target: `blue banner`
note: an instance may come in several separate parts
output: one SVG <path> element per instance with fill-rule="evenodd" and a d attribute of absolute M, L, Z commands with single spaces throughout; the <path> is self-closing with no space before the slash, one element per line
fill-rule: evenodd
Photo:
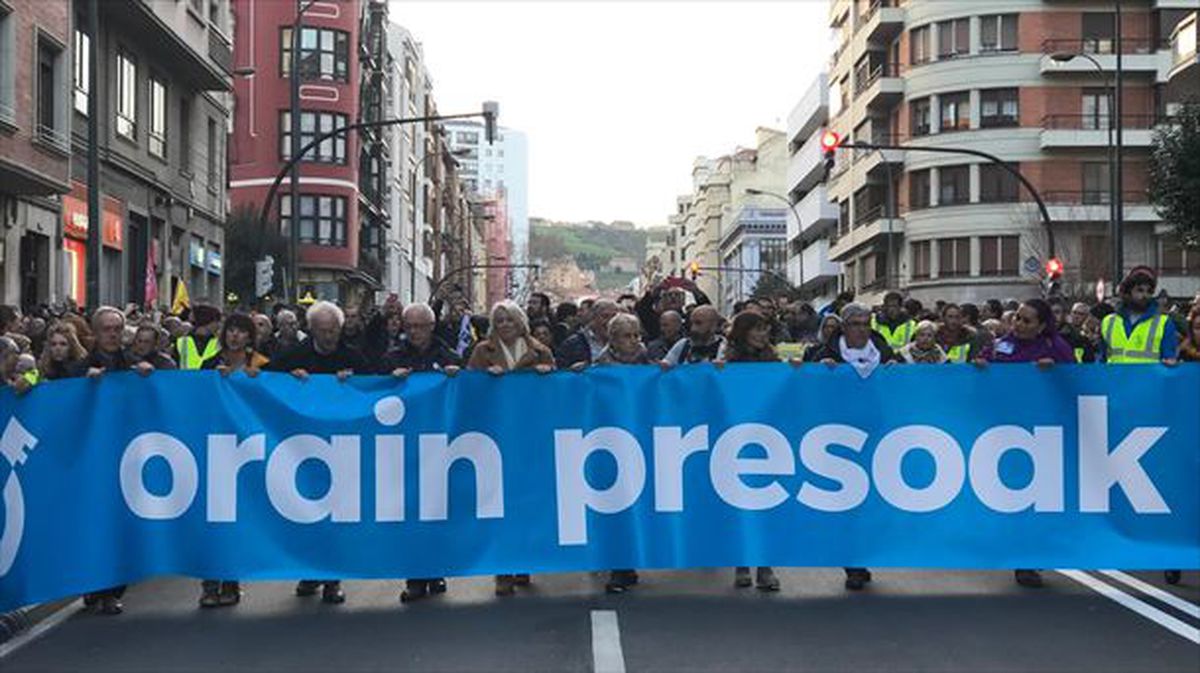
<path fill-rule="evenodd" d="M 0 468 L 4 527 L 0 545 L 0 610 L 164 574 L 249 580 L 311 577 L 390 578 L 622 568 L 677 568 L 745 565 L 1000 568 L 1035 567 L 1200 568 L 1200 368 L 1065 366 L 1044 373 L 1031 366 L 881 368 L 865 381 L 847 367 L 753 364 L 685 367 L 664 373 L 653 367 L 599 367 L 581 374 L 415 375 L 404 381 L 380 377 L 294 379 L 286 375 L 159 372 L 143 378 L 131 373 L 42 384 L 22 398 L 0 392 Z"/>

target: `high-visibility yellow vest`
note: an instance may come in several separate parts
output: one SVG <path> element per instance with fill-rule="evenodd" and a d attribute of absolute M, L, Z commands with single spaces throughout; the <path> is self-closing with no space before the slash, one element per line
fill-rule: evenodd
<path fill-rule="evenodd" d="M 219 351 L 218 339 L 210 338 L 202 354 L 200 353 L 193 336 L 180 337 L 177 341 L 177 349 L 180 356 L 179 367 L 184 370 L 199 370 L 206 361 L 216 356 Z"/>
<path fill-rule="evenodd" d="M 953 363 L 966 363 L 970 349 L 970 344 L 959 344 L 961 345 L 953 346 L 946 350 L 948 362 Z"/>
<path fill-rule="evenodd" d="M 27 381 L 32 386 L 37 385 L 40 381 L 40 375 L 37 369 L 32 369 L 25 372 L 21 375 L 23 379 Z"/>
<path fill-rule="evenodd" d="M 1107 363 L 1112 364 L 1151 364 L 1161 362 L 1161 346 L 1168 318 L 1160 314 L 1135 326 L 1131 334 L 1126 334 L 1125 322 L 1119 314 L 1114 313 L 1105 317 L 1102 322 L 1102 333 L 1107 353 Z"/>
<path fill-rule="evenodd" d="M 1083 363 L 1084 359 L 1085 349 L 1081 347 L 1078 347 L 1073 349 L 1075 359 L 1076 363 Z"/>
<path fill-rule="evenodd" d="M 911 341 L 915 334 L 916 323 L 911 320 L 905 322 L 897 326 L 894 330 L 886 325 L 880 322 L 874 317 L 872 317 L 872 328 L 883 336 L 889 345 L 894 349 L 901 348 Z"/>

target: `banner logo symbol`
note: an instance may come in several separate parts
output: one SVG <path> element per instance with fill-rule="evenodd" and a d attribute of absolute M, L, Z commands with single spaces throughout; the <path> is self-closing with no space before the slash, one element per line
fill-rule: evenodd
<path fill-rule="evenodd" d="M 22 538 L 25 520 L 25 513 L 23 492 L 16 469 L 18 465 L 23 464 L 28 456 L 28 452 L 37 446 L 38 440 L 15 417 L 10 419 L 0 438 L 0 454 L 10 463 L 11 471 L 2 492 L 5 510 L 3 533 L 0 537 L 0 577 L 5 576 L 11 568 L 18 552 Z"/>

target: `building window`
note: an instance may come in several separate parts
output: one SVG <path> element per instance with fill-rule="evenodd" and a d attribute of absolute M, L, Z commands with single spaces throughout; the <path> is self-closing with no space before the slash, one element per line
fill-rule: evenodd
<path fill-rule="evenodd" d="M 1189 250 L 1184 249 L 1177 239 L 1166 237 L 1161 240 L 1161 247 L 1159 265 L 1159 271 L 1162 275 L 1185 276 L 1195 277 L 1200 275 L 1200 250 L 1193 249 Z"/>
<path fill-rule="evenodd" d="M 88 101 L 91 89 L 90 74 L 90 36 L 77 28 L 74 32 L 73 75 L 73 105 L 75 110 L 81 114 L 88 115 Z M 81 16 L 77 21 L 82 24 L 83 20 Z"/>
<path fill-rule="evenodd" d="M 210 192 L 216 192 L 219 183 L 220 175 L 219 170 L 220 160 L 219 142 L 217 130 L 217 122 L 211 118 L 207 120 L 207 182 Z"/>
<path fill-rule="evenodd" d="M 309 80 L 348 81 L 348 66 L 350 57 L 349 44 L 349 34 L 343 31 L 315 28 L 302 28 L 300 35 L 299 71 L 302 79 Z M 292 28 L 281 29 L 281 74 L 286 77 L 290 75 L 292 56 Z"/>
<path fill-rule="evenodd" d="M 981 52 L 1017 51 L 1018 47 L 1017 41 L 1018 29 L 1018 14 L 1006 14 L 1002 15 L 980 16 L 980 30 Z"/>
<path fill-rule="evenodd" d="M 926 25 L 910 30 L 910 61 L 912 65 L 917 65 L 928 63 L 931 59 L 932 54 L 930 46 L 930 26 Z"/>
<path fill-rule="evenodd" d="M 919 136 L 928 135 L 931 131 L 931 111 L 930 100 L 926 98 L 910 101 L 911 133 L 914 136 Z"/>
<path fill-rule="evenodd" d="M 14 30 L 15 21 L 11 17 L 10 11 L 5 8 L 7 6 L 0 5 L 0 120 L 10 124 L 15 123 L 15 105 L 14 71 L 16 60 Z"/>
<path fill-rule="evenodd" d="M 912 279 L 928 279 L 931 275 L 931 241 L 918 241 L 911 244 L 911 251 Z"/>
<path fill-rule="evenodd" d="M 991 163 L 980 165 L 980 203 L 1006 203 L 1018 201 L 1020 184 L 1017 177 L 1001 166 Z"/>
<path fill-rule="evenodd" d="M 1081 240 L 1081 253 L 1080 269 L 1081 277 L 1086 281 L 1097 280 L 1111 276 L 1111 261 L 1108 236 L 1102 235 L 1082 235 Z"/>
<path fill-rule="evenodd" d="M 1109 54 L 1113 53 L 1115 30 L 1115 14 L 1111 12 L 1083 12 L 1081 18 L 1082 52 L 1092 54 Z"/>
<path fill-rule="evenodd" d="M 1083 204 L 1094 205 L 1110 203 L 1110 175 L 1108 162 L 1081 162 L 1083 192 L 1081 200 Z"/>
<path fill-rule="evenodd" d="M 37 40 L 36 90 L 36 106 L 37 136 L 59 147 L 65 147 L 68 143 L 66 134 L 62 132 L 58 121 L 60 104 L 58 64 L 62 56 L 62 48 L 39 36 Z"/>
<path fill-rule="evenodd" d="M 116 133 L 131 140 L 135 140 L 136 130 L 136 90 L 137 70 L 136 61 L 126 51 L 121 51 L 117 57 L 117 102 Z"/>
<path fill-rule="evenodd" d="M 939 278 L 958 277 L 965 277 L 970 275 L 970 238 L 964 238 L 939 239 L 937 243 L 939 256 L 938 265 Z"/>
<path fill-rule="evenodd" d="M 984 276 L 1018 276 L 1019 256 L 1019 236 L 994 236 L 980 238 L 980 250 L 981 254 L 980 267 L 980 273 Z"/>
<path fill-rule="evenodd" d="M 343 114 L 327 112 L 313 112 L 301 111 L 299 147 L 303 148 L 318 137 L 335 129 L 348 126 L 348 117 Z M 340 134 L 334 137 L 326 139 L 303 156 L 303 162 L 346 164 L 346 134 Z M 290 112 L 284 110 L 280 115 L 280 155 L 283 160 L 289 160 L 291 156 L 291 121 Z"/>
<path fill-rule="evenodd" d="M 166 158 L 166 131 L 167 97 L 166 85 L 159 79 L 151 77 L 149 81 L 149 118 L 148 147 L 151 154 L 160 158 Z"/>
<path fill-rule="evenodd" d="M 839 202 L 839 231 L 842 236 L 848 233 L 850 229 L 850 201 L 847 199 Z"/>
<path fill-rule="evenodd" d="M 940 97 L 940 132 L 949 132 L 970 129 L 969 92 L 944 93 Z"/>
<path fill-rule="evenodd" d="M 457 132 L 457 141 L 459 144 L 472 145 L 479 145 L 479 133 L 475 132 Z"/>
<path fill-rule="evenodd" d="M 1019 125 L 1019 90 L 1015 88 L 1007 88 L 1003 89 L 990 89 L 981 91 L 981 111 L 980 124 L 981 128 L 1014 127 Z"/>
<path fill-rule="evenodd" d="M 1110 121 L 1109 101 L 1111 100 L 1109 88 L 1086 88 L 1082 90 L 1081 107 L 1082 116 L 1081 121 L 1081 128 L 1085 130 L 1098 130 L 1107 129 Z"/>
<path fill-rule="evenodd" d="M 193 175 L 191 138 L 191 100 L 187 97 L 181 97 L 179 113 L 179 154 L 180 172 L 187 177 Z"/>
<path fill-rule="evenodd" d="M 922 169 L 909 172 L 909 202 L 911 210 L 927 208 L 930 206 L 930 169 Z"/>
<path fill-rule="evenodd" d="M 945 167 L 939 168 L 939 205 L 946 206 L 969 203 L 969 165 L 960 165 L 962 166 Z"/>
<path fill-rule="evenodd" d="M 300 216 L 298 222 L 298 237 L 301 243 L 334 247 L 346 247 L 347 213 L 346 198 L 339 196 L 302 194 L 299 198 Z M 291 221 L 291 198 L 287 195 L 280 196 L 279 209 L 283 231 L 290 231 Z"/>
<path fill-rule="evenodd" d="M 939 60 L 969 54 L 969 19 L 964 18 L 938 22 L 938 48 Z"/>

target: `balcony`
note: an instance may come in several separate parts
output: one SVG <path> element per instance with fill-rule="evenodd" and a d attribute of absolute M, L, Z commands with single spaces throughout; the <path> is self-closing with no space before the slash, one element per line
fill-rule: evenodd
<path fill-rule="evenodd" d="M 884 217 L 883 205 L 879 204 L 864 212 L 861 216 L 857 217 L 854 228 L 834 240 L 831 236 L 829 256 L 832 260 L 840 261 L 844 259 L 851 253 L 878 238 L 892 236 L 902 236 L 905 228 L 905 220 L 899 217 L 891 219 Z"/>
<path fill-rule="evenodd" d="M 902 150 L 875 150 L 857 149 L 853 151 L 857 169 L 864 175 L 872 176 L 877 173 L 886 176 L 888 165 L 891 165 L 898 176 L 903 169 L 895 167 L 904 163 L 906 153 Z M 878 145 L 891 145 L 901 143 L 904 139 L 885 131 L 873 131 L 869 137 L 869 142 Z"/>
<path fill-rule="evenodd" d="M 791 158 L 787 173 L 787 188 L 790 193 L 803 194 L 809 191 L 820 182 L 824 172 L 823 158 L 819 135 L 813 134 Z"/>
<path fill-rule="evenodd" d="M 1199 19 L 1198 14 L 1194 13 L 1181 22 L 1173 32 L 1171 40 L 1171 68 L 1169 73 L 1168 98 L 1178 100 L 1190 93 L 1200 90 L 1200 58 L 1197 51 Z"/>
<path fill-rule="evenodd" d="M 828 239 L 821 238 L 814 241 L 804 248 L 801 255 L 803 261 L 802 268 L 803 274 L 802 287 L 837 277 L 841 270 L 841 265 L 833 261 L 830 256 L 830 243 Z M 800 269 L 797 269 L 796 277 L 800 275 Z"/>
<path fill-rule="evenodd" d="M 816 79 L 789 115 L 787 128 L 789 142 L 794 146 L 802 145 L 817 129 L 826 124 L 828 117 L 828 103 L 829 87 L 827 74 L 822 73 Z"/>
<path fill-rule="evenodd" d="M 855 33 L 865 33 L 867 42 L 887 42 L 891 40 L 903 30 L 905 19 L 905 8 L 886 6 L 892 3 L 879 0 L 872 3 L 857 20 Z"/>
<path fill-rule="evenodd" d="M 1108 189 L 1093 189 L 1091 190 L 1058 190 L 1046 191 L 1042 195 L 1052 219 L 1057 222 L 1109 222 L 1111 213 L 1110 202 L 1110 194 Z M 1147 194 L 1143 191 L 1124 191 L 1122 195 L 1124 208 L 1124 220 L 1128 222 L 1156 222 L 1160 219 L 1149 202 Z"/>
<path fill-rule="evenodd" d="M 856 99 L 869 109 L 891 108 L 903 99 L 905 88 L 905 82 L 900 76 L 898 64 L 879 64 L 871 68 L 861 68 L 855 73 L 854 82 L 854 91 Z"/>
<path fill-rule="evenodd" d="M 1055 54 L 1083 54 L 1093 57 L 1105 73 L 1116 72 L 1115 39 L 1084 38 L 1080 39 L 1051 39 L 1043 42 L 1043 55 L 1040 61 L 1040 70 L 1042 75 L 1061 75 L 1099 74 L 1095 63 L 1086 58 L 1076 58 L 1067 62 L 1056 62 L 1051 56 Z M 1123 70 L 1127 73 L 1137 72 L 1166 74 L 1169 69 L 1169 57 L 1164 52 L 1170 47 L 1165 43 L 1145 38 L 1133 38 L 1125 37 L 1123 41 Z"/>
<path fill-rule="evenodd" d="M 790 210 L 787 219 L 787 240 L 792 241 L 803 233 L 805 239 L 820 235 L 837 223 L 839 214 L 837 205 L 829 201 L 827 190 L 822 184 L 808 192 L 795 208 L 795 212 L 800 217 L 799 222 Z"/>
<path fill-rule="evenodd" d="M 1043 118 L 1040 139 L 1041 149 L 1107 148 L 1109 144 L 1109 132 L 1107 128 L 1109 115 L 1051 115 Z M 1152 129 L 1159 118 L 1153 115 L 1122 115 L 1122 139 L 1124 147 L 1141 148 L 1149 148 L 1152 140 Z"/>
<path fill-rule="evenodd" d="M 208 32 L 208 51 L 209 59 L 221 69 L 227 76 L 232 76 L 233 72 L 233 51 L 231 46 L 228 41 L 215 30 L 210 29 Z"/>

